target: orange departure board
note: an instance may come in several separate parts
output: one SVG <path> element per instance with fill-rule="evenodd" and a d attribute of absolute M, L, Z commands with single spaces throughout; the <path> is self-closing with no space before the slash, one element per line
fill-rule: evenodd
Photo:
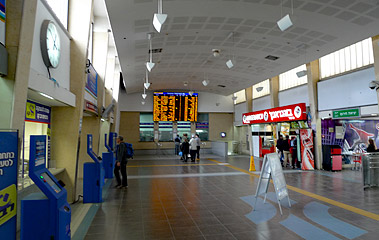
<path fill-rule="evenodd" d="M 154 95 L 154 114 L 153 112 L 154 121 L 197 121 L 198 93 L 193 93 L 191 97 L 188 93 L 161 92 L 155 92 Z"/>

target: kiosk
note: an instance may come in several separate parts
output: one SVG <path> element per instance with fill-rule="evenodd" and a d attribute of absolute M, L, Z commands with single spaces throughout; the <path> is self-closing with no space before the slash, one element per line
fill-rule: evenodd
<path fill-rule="evenodd" d="M 21 240 L 65 240 L 71 239 L 71 232 L 70 228 L 71 216 L 71 208 L 67 201 L 67 192 L 58 182 L 56 178 L 52 175 L 46 167 L 46 135 L 38 136 L 30 136 L 30 143 L 29 176 L 43 193 L 33 193 L 29 195 L 21 201 Z"/>
<path fill-rule="evenodd" d="M 115 157 L 114 150 L 115 152 L 117 133 L 110 132 L 110 134 L 109 132 L 109 136 L 108 145 L 107 142 L 107 134 L 105 134 L 105 146 L 108 150 L 108 152 L 103 152 L 102 155 L 103 162 L 105 174 L 105 178 L 109 179 L 113 178 L 113 174 L 115 159 Z"/>
<path fill-rule="evenodd" d="M 93 140 L 92 134 L 87 134 L 87 154 L 93 159 L 94 163 L 84 163 L 83 186 L 83 203 L 98 203 L 102 202 L 102 190 L 104 183 L 104 168 L 102 162 L 98 159 L 101 159 L 92 151 L 92 138 Z"/>

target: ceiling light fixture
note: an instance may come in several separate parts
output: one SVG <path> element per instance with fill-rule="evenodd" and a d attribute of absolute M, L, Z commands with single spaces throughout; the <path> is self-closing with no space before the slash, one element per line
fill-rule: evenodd
<path fill-rule="evenodd" d="M 145 105 L 145 101 L 141 101 L 141 104 L 144 105 Z"/>
<path fill-rule="evenodd" d="M 41 95 L 49 99 L 52 99 L 53 101 L 54 98 L 46 94 L 40 92 L 40 96 Z"/>
<path fill-rule="evenodd" d="M 194 93 L 192 90 L 188 92 L 191 97 L 192 97 L 192 96 Z"/>
<path fill-rule="evenodd" d="M 144 91 L 142 95 L 142 98 L 145 99 L 146 99 L 147 95 L 145 91 L 146 90 L 145 86 L 143 89 Z"/>
<path fill-rule="evenodd" d="M 162 26 L 166 20 L 168 16 L 167 14 L 163 14 L 162 0 L 158 0 L 158 13 L 155 13 L 153 19 L 153 25 L 157 32 L 160 32 L 162 27 Z"/>
<path fill-rule="evenodd" d="M 203 86 L 207 86 L 209 84 L 209 80 L 207 79 L 206 79 L 202 81 Z"/>
<path fill-rule="evenodd" d="M 151 72 L 152 68 L 153 69 L 155 65 L 156 64 L 152 62 L 152 35 L 153 35 L 152 33 L 148 33 L 147 36 L 148 36 L 149 44 L 149 54 L 150 58 L 149 60 L 151 61 L 147 62 L 146 63 L 146 67 L 149 72 Z"/>
<path fill-rule="evenodd" d="M 292 21 L 289 14 L 288 14 L 283 17 L 283 0 L 281 0 L 281 18 L 277 23 L 278 26 L 281 31 L 285 31 L 286 30 L 293 25 Z M 293 16 L 293 0 L 291 0 L 291 4 L 292 14 Z"/>
<path fill-rule="evenodd" d="M 234 32 L 232 32 L 228 35 L 227 39 L 232 38 L 232 44 L 233 42 L 232 49 L 232 55 L 231 59 L 229 59 L 226 63 L 227 67 L 230 69 L 234 67 L 234 63 L 232 62 L 235 62 L 234 49 Z"/>
<path fill-rule="evenodd" d="M 215 57 L 219 57 L 220 55 L 220 50 L 218 49 L 212 49 L 213 56 Z"/>
<path fill-rule="evenodd" d="M 148 72 L 146 69 L 146 78 L 145 76 L 146 82 L 145 81 L 144 86 L 147 90 L 149 88 L 150 84 L 148 81 Z"/>

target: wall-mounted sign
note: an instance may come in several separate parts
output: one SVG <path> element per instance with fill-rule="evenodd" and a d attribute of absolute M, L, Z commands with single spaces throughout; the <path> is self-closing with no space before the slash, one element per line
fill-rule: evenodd
<path fill-rule="evenodd" d="M 51 108 L 48 106 L 44 105 L 28 100 L 27 101 L 26 106 L 25 121 L 36 122 L 41 123 L 50 124 L 51 114 Z"/>
<path fill-rule="evenodd" d="M 247 113 L 243 114 L 243 124 L 254 124 L 261 123 L 282 122 L 303 120 L 307 120 L 306 108 L 306 104 L 304 103 L 297 104 L 291 105 L 275 108 L 259 111 Z"/>
<path fill-rule="evenodd" d="M 1 131 L 0 134 L 0 233 L 1 239 L 16 239 L 16 224 L 17 202 L 17 171 L 18 149 L 18 131 Z"/>
<path fill-rule="evenodd" d="M 93 97 L 97 99 L 97 85 L 98 75 L 96 71 L 92 65 L 91 63 L 89 67 L 88 66 L 88 71 L 87 78 L 85 86 L 86 91 L 92 95 Z"/>
<path fill-rule="evenodd" d="M 333 111 L 333 119 L 338 118 L 345 118 L 360 117 L 359 108 L 354 108 L 356 109 L 349 109 Z"/>
<path fill-rule="evenodd" d="M 93 103 L 89 101 L 85 100 L 84 109 L 84 111 L 90 112 L 96 114 L 96 115 L 98 114 L 98 110 L 97 106 Z"/>
<path fill-rule="evenodd" d="M 6 0 L 0 0 L 0 43 L 4 45 L 5 45 L 5 41 L 6 19 Z"/>

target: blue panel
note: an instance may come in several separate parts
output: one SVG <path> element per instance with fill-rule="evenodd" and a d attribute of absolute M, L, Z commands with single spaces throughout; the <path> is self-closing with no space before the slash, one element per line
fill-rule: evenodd
<path fill-rule="evenodd" d="M 311 220 L 322 226 L 343 236 L 349 239 L 354 239 L 368 232 L 353 225 L 349 224 L 334 217 L 329 214 L 328 211 L 329 207 L 323 204 L 316 202 L 313 202 L 306 204 L 303 211 L 305 216 Z"/>
<path fill-rule="evenodd" d="M 270 203 L 266 202 L 267 203 L 263 203 L 263 199 L 257 197 L 256 209 L 248 214 L 245 215 L 247 218 L 256 224 L 258 224 L 266 222 L 270 220 L 276 215 L 277 211 L 275 207 Z M 240 199 L 247 203 L 253 207 L 254 207 L 255 197 L 254 195 L 249 195 L 251 196 L 240 197 Z"/>
<path fill-rule="evenodd" d="M 277 198 L 275 193 L 273 192 L 268 192 L 266 198 L 271 201 L 273 202 L 277 202 Z M 284 199 L 280 201 L 281 205 L 282 206 L 288 208 L 290 208 L 288 202 L 287 198 Z M 297 203 L 297 202 L 291 199 L 290 200 L 291 206 Z M 261 195 L 264 197 L 264 194 Z"/>
<path fill-rule="evenodd" d="M 103 153 L 102 155 L 104 170 L 105 174 L 105 178 L 109 179 L 113 178 L 113 173 L 115 161 L 115 158 L 113 152 L 109 152 L 107 153 Z"/>
<path fill-rule="evenodd" d="M 288 229 L 294 232 L 298 235 L 307 240 L 335 240 L 340 239 L 333 235 L 297 217 L 291 214 L 290 214 L 288 218 L 286 220 L 279 222 Z"/>

